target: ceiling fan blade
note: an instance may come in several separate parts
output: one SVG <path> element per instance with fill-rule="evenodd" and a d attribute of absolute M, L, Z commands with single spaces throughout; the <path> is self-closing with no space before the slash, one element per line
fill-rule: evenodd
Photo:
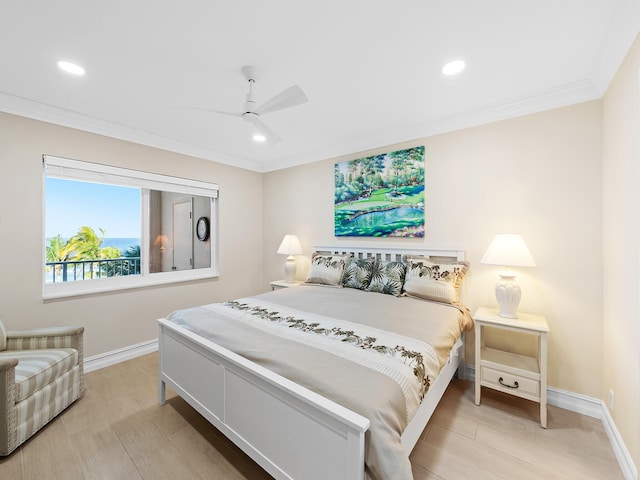
<path fill-rule="evenodd" d="M 262 121 L 258 115 L 249 113 L 244 115 L 243 114 L 243 118 L 253 125 L 259 133 L 265 136 L 267 142 L 272 145 L 278 143 L 283 139 L 279 135 L 272 130 Z"/>
<path fill-rule="evenodd" d="M 267 101 L 255 110 L 255 113 L 262 115 L 298 105 L 307 102 L 308 100 L 305 94 L 299 86 L 295 85 L 278 94 Z"/>
<path fill-rule="evenodd" d="M 174 109 L 193 110 L 202 111 L 210 113 L 221 114 L 231 116 L 241 117 L 243 115 L 240 113 L 234 112 L 222 111 L 210 108 L 204 107 L 199 107 L 179 106 L 171 106 L 170 108 Z"/>

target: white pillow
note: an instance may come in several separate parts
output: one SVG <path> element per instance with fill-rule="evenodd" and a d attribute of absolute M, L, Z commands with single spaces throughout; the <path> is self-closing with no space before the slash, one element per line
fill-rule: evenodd
<path fill-rule="evenodd" d="M 451 304 L 459 303 L 461 283 L 469 267 L 469 262 L 435 263 L 425 257 L 411 256 L 405 256 L 406 271 L 404 287 L 404 293 L 410 296 Z"/>
<path fill-rule="evenodd" d="M 313 253 L 311 263 L 311 270 L 305 283 L 317 284 L 324 285 L 341 286 L 341 282 L 346 263 L 351 256 L 347 254 L 343 255 L 319 254 Z"/>

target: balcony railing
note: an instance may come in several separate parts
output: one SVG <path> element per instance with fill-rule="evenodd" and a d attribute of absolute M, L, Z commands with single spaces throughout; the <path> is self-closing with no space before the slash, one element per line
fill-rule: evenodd
<path fill-rule="evenodd" d="M 51 262 L 46 262 L 47 278 L 47 283 L 54 283 L 121 276 L 135 275 L 140 274 L 140 257 L 122 257 L 114 259 L 103 259 Z"/>

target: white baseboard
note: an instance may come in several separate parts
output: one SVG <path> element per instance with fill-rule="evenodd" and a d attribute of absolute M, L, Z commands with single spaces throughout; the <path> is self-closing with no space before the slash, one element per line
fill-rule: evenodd
<path fill-rule="evenodd" d="M 84 369 L 85 373 L 103 368 L 128 360 L 150 353 L 154 352 L 158 350 L 158 339 L 155 339 L 108 352 L 87 358 L 84 361 Z"/>
<path fill-rule="evenodd" d="M 602 416 L 601 420 L 603 424 L 626 480 L 637 480 L 638 476 L 638 470 L 631 457 L 629 452 L 626 447 L 606 406 L 604 401 L 600 401 L 601 403 Z"/>
<path fill-rule="evenodd" d="M 602 419 L 602 408 L 604 404 L 602 401 L 591 397 L 551 387 L 547 387 L 547 395 L 548 403 L 555 406 L 597 419 Z"/>
<path fill-rule="evenodd" d="M 614 452 L 626 480 L 637 480 L 638 471 L 610 414 L 603 400 L 598 399 L 548 386 L 547 393 L 548 404 L 594 418 L 600 419 L 608 436 Z M 471 381 L 475 381 L 475 366 L 465 365 L 465 378 Z"/>

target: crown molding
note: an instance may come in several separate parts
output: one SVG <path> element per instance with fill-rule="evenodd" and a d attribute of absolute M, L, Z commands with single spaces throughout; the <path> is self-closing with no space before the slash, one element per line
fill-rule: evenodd
<path fill-rule="evenodd" d="M 405 125 L 389 132 L 379 132 L 321 151 L 262 162 L 249 160 L 182 142 L 159 135 L 81 114 L 50 105 L 0 92 L 0 110 L 17 115 L 161 149 L 208 160 L 261 173 L 288 168 L 401 143 L 415 141 L 423 138 L 557 108 L 600 98 L 599 88 L 589 79 L 537 92 L 507 101 L 487 105 L 463 112 L 443 120 L 414 125 Z"/>
<path fill-rule="evenodd" d="M 0 111 L 79 130 L 134 143 L 216 162 L 236 167 L 259 172 L 263 170 L 261 163 L 193 145 L 146 131 L 107 121 L 69 110 L 6 93 L 0 91 Z"/>
<path fill-rule="evenodd" d="M 426 137 L 432 136 L 509 119 L 597 99 L 601 97 L 595 85 L 589 79 L 540 91 L 503 102 L 499 102 L 479 107 L 439 121 L 401 127 L 391 132 L 380 132 L 330 149 L 304 156 L 299 156 L 270 161 L 264 165 L 264 172 L 279 170 L 326 159 L 339 157 L 406 142 L 417 141 Z"/>
<path fill-rule="evenodd" d="M 636 0 L 621 0 L 606 33 L 597 61 L 590 77 L 597 88 L 600 96 L 604 95 L 615 74 L 620 66 L 639 32 L 640 18 L 640 3 Z"/>

